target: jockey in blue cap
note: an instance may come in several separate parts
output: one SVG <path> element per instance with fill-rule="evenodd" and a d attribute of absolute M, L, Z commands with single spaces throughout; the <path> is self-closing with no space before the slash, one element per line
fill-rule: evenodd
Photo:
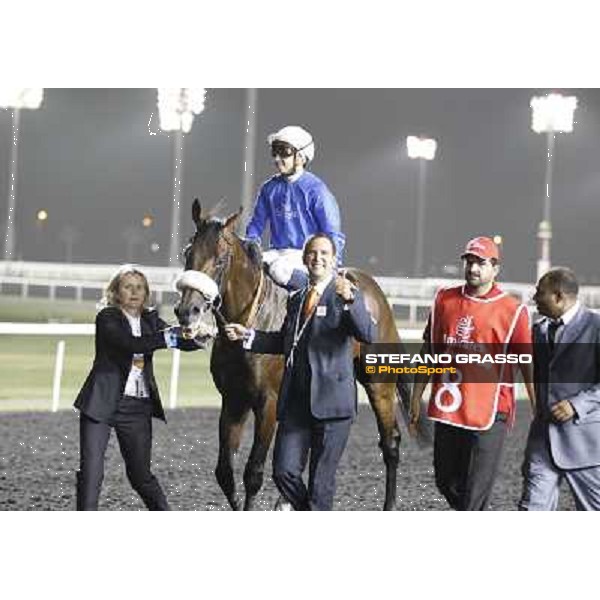
<path fill-rule="evenodd" d="M 341 230 L 340 214 L 336 199 L 321 179 L 306 170 L 306 165 L 314 159 L 315 147 L 312 135 L 299 126 L 287 126 L 267 138 L 278 173 L 263 184 L 258 194 L 253 213 L 246 230 L 246 237 L 259 243 L 268 221 L 270 229 L 270 249 L 263 253 L 263 260 L 267 265 L 270 276 L 283 287 L 297 287 L 299 280 L 305 279 L 305 269 L 302 259 L 302 249 L 307 239 L 314 234 L 320 232 L 329 234 L 335 242 L 339 266 L 342 259 L 345 237 Z"/>

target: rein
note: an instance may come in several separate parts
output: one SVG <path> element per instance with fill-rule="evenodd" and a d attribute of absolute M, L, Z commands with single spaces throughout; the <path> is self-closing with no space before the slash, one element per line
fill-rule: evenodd
<path fill-rule="evenodd" d="M 263 271 L 261 268 L 260 273 L 260 279 L 258 287 L 255 293 L 253 302 L 248 316 L 246 320 L 245 326 L 248 328 L 252 328 L 254 324 L 259 311 L 259 302 L 261 298 L 264 288 L 265 284 L 265 276 Z"/>

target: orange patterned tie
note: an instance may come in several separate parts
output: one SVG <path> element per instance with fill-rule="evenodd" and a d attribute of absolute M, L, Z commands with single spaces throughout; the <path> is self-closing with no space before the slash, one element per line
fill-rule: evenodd
<path fill-rule="evenodd" d="M 302 318 L 303 322 L 307 320 L 311 315 L 315 308 L 318 303 L 320 297 L 319 293 L 315 287 L 311 287 L 306 297 L 303 309 Z"/>

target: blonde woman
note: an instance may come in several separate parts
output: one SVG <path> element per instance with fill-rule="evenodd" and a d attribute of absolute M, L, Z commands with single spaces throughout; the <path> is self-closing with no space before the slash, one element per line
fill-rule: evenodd
<path fill-rule="evenodd" d="M 96 318 L 95 356 L 92 368 L 75 402 L 75 407 L 80 410 L 80 468 L 77 474 L 77 510 L 97 510 L 104 471 L 104 458 L 111 430 L 115 430 L 129 481 L 149 510 L 169 510 L 169 504 L 159 483 L 151 471 L 152 417 L 166 420 L 153 372 L 152 357 L 155 350 L 176 346 L 184 350 L 195 350 L 199 347 L 195 342 L 177 338 L 178 328 L 171 328 L 161 319 L 156 311 L 147 307 L 150 295 L 147 277 L 134 265 L 124 265 L 113 276 L 107 286 L 101 309 Z"/>

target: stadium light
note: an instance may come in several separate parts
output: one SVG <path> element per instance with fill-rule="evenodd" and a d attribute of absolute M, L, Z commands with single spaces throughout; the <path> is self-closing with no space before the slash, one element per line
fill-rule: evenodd
<path fill-rule="evenodd" d="M 204 111 L 206 90 L 203 88 L 158 88 L 158 103 L 160 128 L 164 131 L 180 131 L 184 133 L 190 133 L 193 123 L 194 116 Z"/>
<path fill-rule="evenodd" d="M 408 154 L 409 158 L 414 159 L 418 159 L 433 160 L 435 156 L 437 145 L 436 140 L 429 138 L 423 138 L 415 136 L 408 136 L 406 141 Z"/>
<path fill-rule="evenodd" d="M 436 139 L 413 136 L 407 136 L 406 143 L 409 158 L 419 160 L 419 179 L 418 194 L 417 217 L 417 234 L 414 267 L 414 277 L 421 277 L 423 269 L 424 239 L 425 210 L 426 198 L 425 190 L 426 184 L 427 161 L 428 162 L 434 159 L 437 148 L 437 144 Z"/>
<path fill-rule="evenodd" d="M 532 111 L 532 130 L 537 133 L 553 132 L 573 132 L 573 126 L 574 112 L 577 105 L 577 98 L 574 96 L 564 96 L 555 93 L 545 96 L 532 98 L 530 104 Z"/>
<path fill-rule="evenodd" d="M 14 227 L 18 170 L 18 156 L 20 113 L 21 109 L 35 110 L 41 106 L 43 99 L 43 88 L 0 88 L 0 108 L 12 109 L 12 141 L 10 161 L 10 170 L 4 250 L 4 260 L 13 260 L 15 252 L 15 238 Z"/>
<path fill-rule="evenodd" d="M 546 96 L 532 98 L 530 104 L 532 111 L 532 130 L 537 133 L 546 133 L 547 145 L 547 158 L 545 178 L 545 195 L 543 207 L 543 218 L 539 224 L 537 236 L 538 242 L 537 276 L 538 280 L 551 266 L 551 242 L 552 236 L 551 213 L 551 199 L 553 166 L 555 150 L 555 133 L 562 132 L 568 133 L 573 131 L 574 113 L 578 99 L 574 96 L 564 96 L 560 94 L 553 93 Z"/>
<path fill-rule="evenodd" d="M 182 178 L 184 134 L 189 133 L 193 124 L 194 116 L 204 111 L 206 92 L 205 88 L 157 88 L 158 92 L 159 125 L 162 130 L 168 132 L 175 132 L 174 141 L 173 164 L 173 197 L 169 261 L 170 266 L 176 266 L 178 263 L 180 247 L 180 233 L 179 229 L 180 213 L 181 185 Z"/>

